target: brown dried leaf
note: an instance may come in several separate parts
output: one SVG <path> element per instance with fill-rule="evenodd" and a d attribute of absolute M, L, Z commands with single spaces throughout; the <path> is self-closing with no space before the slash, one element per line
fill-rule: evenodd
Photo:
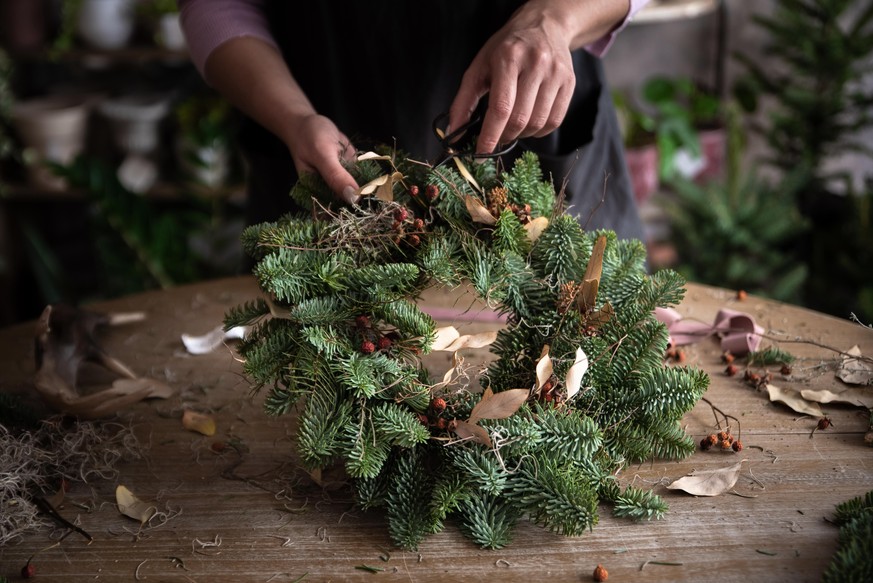
<path fill-rule="evenodd" d="M 381 155 L 377 153 L 372 151 L 368 151 L 359 155 L 356 161 L 375 160 L 386 161 L 391 159 L 390 156 L 385 155 Z"/>
<path fill-rule="evenodd" d="M 801 395 L 805 400 L 821 403 L 829 403 L 833 402 L 842 403 L 873 409 L 873 389 L 865 389 L 852 387 L 841 391 L 819 390 L 808 389 L 801 391 Z"/>
<path fill-rule="evenodd" d="M 489 447 L 489 448 L 493 447 L 488 433 L 486 429 L 473 423 L 457 420 L 456 423 L 455 433 L 462 439 L 469 439 L 474 442 L 480 443 Z"/>
<path fill-rule="evenodd" d="M 536 364 L 537 388 L 538 390 L 550 378 L 553 373 L 553 364 L 549 355 L 550 345 L 545 345 L 541 351 L 541 355 Z"/>
<path fill-rule="evenodd" d="M 465 348 L 473 349 L 488 346 L 496 340 L 497 335 L 497 331 L 492 331 L 471 335 L 466 335 L 460 336 L 444 349 L 446 351 L 456 351 Z"/>
<path fill-rule="evenodd" d="M 584 314 L 594 309 L 596 303 L 596 299 L 602 272 L 603 258 L 607 241 L 605 235 L 598 238 L 595 244 L 584 275 L 580 291 L 577 296 L 577 304 L 580 312 Z"/>
<path fill-rule="evenodd" d="M 852 357 L 861 357 L 861 352 L 859 347 L 856 345 L 847 351 L 850 356 L 843 355 L 841 363 L 837 371 L 836 376 L 845 383 L 865 385 L 873 384 L 873 367 L 857 358 Z"/>
<path fill-rule="evenodd" d="M 482 188 L 478 184 L 474 177 L 463 163 L 458 157 L 454 157 L 453 160 L 456 166 L 461 174 L 477 191 L 482 192 Z"/>
<path fill-rule="evenodd" d="M 460 335 L 457 329 L 453 326 L 445 326 L 447 327 L 442 327 L 435 330 L 435 338 L 431 350 L 434 351 L 443 351 L 457 339 Z"/>
<path fill-rule="evenodd" d="M 599 328 L 608 322 L 614 315 L 614 310 L 608 301 L 603 304 L 601 308 L 591 313 L 585 320 L 585 324 L 595 328 Z"/>
<path fill-rule="evenodd" d="M 589 367 L 589 361 L 587 356 L 580 346 L 576 350 L 574 363 L 569 369 L 565 378 L 565 383 L 567 391 L 567 399 L 571 398 L 580 390 L 582 380 Z"/>
<path fill-rule="evenodd" d="M 696 471 L 667 485 L 667 489 L 677 489 L 696 496 L 718 496 L 732 489 L 738 480 L 742 463 L 747 460 L 742 460 L 735 464 L 727 467 L 714 470 L 706 470 Z"/>
<path fill-rule="evenodd" d="M 151 518 L 156 513 L 157 509 L 154 505 L 148 504 L 140 500 L 127 488 L 123 485 L 118 485 L 116 489 L 116 501 L 120 513 L 136 520 L 143 524 Z"/>
<path fill-rule="evenodd" d="M 786 405 L 796 412 L 817 417 L 822 417 L 823 413 L 818 404 L 810 402 L 804 399 L 800 392 L 790 389 L 783 389 L 771 384 L 767 384 L 767 388 L 770 400 L 780 402 Z"/>
<path fill-rule="evenodd" d="M 549 225 L 549 220 L 545 217 L 538 217 L 531 220 L 528 224 L 524 225 L 524 229 L 526 230 L 528 238 L 531 243 L 535 242 Z"/>
<path fill-rule="evenodd" d="M 372 180 L 359 188 L 357 194 L 360 195 L 367 195 L 371 194 L 376 191 L 378 187 L 385 184 L 389 180 L 390 176 L 386 174 L 378 177 Z"/>
<path fill-rule="evenodd" d="M 393 189 L 395 184 L 403 179 L 403 175 L 399 172 L 393 172 L 385 183 L 377 187 L 375 195 L 377 199 L 387 202 L 392 202 L 394 199 Z"/>
<path fill-rule="evenodd" d="M 495 393 L 490 393 L 490 388 L 487 392 L 483 393 L 483 397 L 472 410 L 468 421 L 473 424 L 477 423 L 480 419 L 501 419 L 508 418 L 516 412 L 527 399 L 530 393 L 528 389 L 512 389 Z"/>
<path fill-rule="evenodd" d="M 216 428 L 216 424 L 214 418 L 209 415 L 187 409 L 183 411 L 182 421 L 183 427 L 188 430 L 198 432 L 207 436 L 211 436 L 215 434 Z"/>
<path fill-rule="evenodd" d="M 469 195 L 467 195 L 465 199 L 465 205 L 473 221 L 474 222 L 489 225 L 496 225 L 497 220 L 488 210 L 482 201 L 476 197 Z"/>

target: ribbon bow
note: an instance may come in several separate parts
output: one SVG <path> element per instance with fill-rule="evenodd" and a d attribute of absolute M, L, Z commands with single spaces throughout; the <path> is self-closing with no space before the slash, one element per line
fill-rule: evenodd
<path fill-rule="evenodd" d="M 671 308 L 655 308 L 655 315 L 658 320 L 666 325 L 671 337 L 671 344 L 678 345 L 685 345 L 695 343 L 713 334 L 719 336 L 722 350 L 740 356 L 757 350 L 760 344 L 764 328 L 757 324 L 749 314 L 728 309 L 719 310 L 712 325 L 697 321 L 684 319 L 679 312 Z"/>

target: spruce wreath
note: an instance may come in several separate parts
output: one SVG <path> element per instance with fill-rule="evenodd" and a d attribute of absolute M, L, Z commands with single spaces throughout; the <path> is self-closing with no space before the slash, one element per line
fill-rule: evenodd
<path fill-rule="evenodd" d="M 615 515 L 639 520 L 662 517 L 667 505 L 649 490 L 618 484 L 617 475 L 627 464 L 653 457 L 675 459 L 689 456 L 696 447 L 679 422 L 704 393 L 710 380 L 700 369 L 664 365 L 669 333 L 652 315 L 654 307 L 677 304 L 684 295 L 684 280 L 674 271 L 645 272 L 645 247 L 637 240 L 620 240 L 610 231 L 585 232 L 575 218 L 565 212 L 551 182 L 544 180 L 537 156 L 525 152 L 508 171 L 491 161 L 465 165 L 459 158 L 437 168 L 387 148 L 361 155 L 350 167 L 364 195 L 358 204 L 334 209 L 335 199 L 318 175 L 303 175 L 290 195 L 312 214 L 249 227 L 241 238 L 265 297 L 228 310 L 225 326 L 252 325 L 239 350 L 254 388 L 270 387 L 264 408 L 271 414 L 299 413 L 296 445 L 303 464 L 312 472 L 342 460 L 360 508 L 384 507 L 391 539 L 400 547 L 414 550 L 427 535 L 441 531 L 447 518 L 456 519 L 462 532 L 484 548 L 507 546 L 516 522 L 525 516 L 553 532 L 575 537 L 598 523 L 598 502 L 611 503 Z M 430 351 L 487 342 L 437 325 L 414 301 L 427 287 L 465 284 L 508 318 L 490 346 L 496 358 L 478 379 L 483 391 L 444 380 L 432 381 L 420 358 Z"/>

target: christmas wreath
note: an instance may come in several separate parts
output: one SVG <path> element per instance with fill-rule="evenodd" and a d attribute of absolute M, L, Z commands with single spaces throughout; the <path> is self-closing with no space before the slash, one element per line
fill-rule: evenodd
<path fill-rule="evenodd" d="M 635 519 L 661 518 L 667 505 L 650 491 L 630 486 L 622 488 L 615 476 L 629 463 L 653 457 L 676 459 L 690 455 L 696 446 L 680 425 L 681 416 L 693 407 L 708 387 L 708 377 L 699 369 L 664 365 L 669 333 L 652 315 L 654 308 L 678 303 L 684 295 L 684 279 L 668 269 L 647 275 L 645 247 L 637 240 L 619 240 L 611 231 L 585 232 L 574 217 L 565 212 L 552 184 L 544 180 L 536 155 L 526 152 L 506 171 L 489 161 L 469 165 L 456 158 L 437 168 L 389 150 L 364 154 L 350 167 L 364 195 L 358 204 L 336 208 L 336 199 L 317 175 L 302 176 L 290 195 L 310 213 L 250 227 L 243 234 L 244 248 L 256 259 L 255 274 L 265 296 L 228 311 L 225 326 L 252 325 L 239 350 L 255 389 L 270 388 L 264 406 L 271 415 L 298 411 L 297 447 L 303 464 L 312 472 L 342 460 L 361 508 L 384 507 L 391 537 L 400 548 L 415 549 L 427 534 L 439 532 L 448 518 L 456 518 L 462 531 L 480 546 L 497 549 L 509 543 L 515 523 L 524 516 L 559 534 L 578 536 L 598 522 L 598 501 L 611 503 L 615 515 Z M 466 345 L 453 329 L 439 329 L 414 301 L 429 286 L 456 286 L 466 284 L 508 318 L 490 348 L 497 358 L 478 379 L 481 390 L 445 379 L 434 383 L 420 358 L 429 351 Z"/>

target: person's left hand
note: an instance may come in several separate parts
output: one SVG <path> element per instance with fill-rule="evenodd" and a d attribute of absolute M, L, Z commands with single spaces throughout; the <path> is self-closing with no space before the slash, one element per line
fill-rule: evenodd
<path fill-rule="evenodd" d="M 575 85 L 575 79 L 570 49 L 570 41 L 562 27 L 542 11 L 532 7 L 536 3 L 532 2 L 523 7 L 493 36 L 486 42 L 464 74 L 459 90 L 450 108 L 449 131 L 466 123 L 482 97 L 488 94 L 488 106 L 477 143 L 476 153 L 491 153 L 500 145 L 519 138 L 544 136 L 557 128 L 565 117 Z"/>

